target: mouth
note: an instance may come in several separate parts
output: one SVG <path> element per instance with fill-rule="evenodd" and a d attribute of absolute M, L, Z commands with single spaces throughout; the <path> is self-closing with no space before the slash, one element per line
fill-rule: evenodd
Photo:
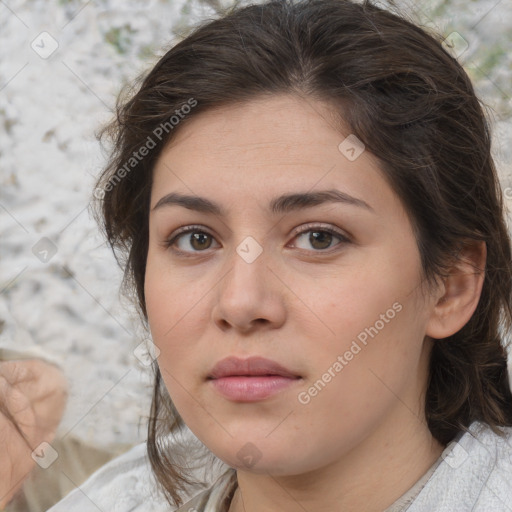
<path fill-rule="evenodd" d="M 247 359 L 241 359 L 234 357 L 229 357 L 218 362 L 213 368 L 207 378 L 216 391 L 229 400 L 237 402 L 253 402 L 268 398 L 286 389 L 300 381 L 302 377 L 293 371 L 288 369 L 274 361 L 260 357 L 251 357 Z"/>

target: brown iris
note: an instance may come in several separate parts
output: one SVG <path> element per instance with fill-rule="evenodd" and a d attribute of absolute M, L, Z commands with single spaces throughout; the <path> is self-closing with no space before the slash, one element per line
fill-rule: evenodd
<path fill-rule="evenodd" d="M 312 246 L 318 249 L 325 249 L 329 247 L 332 241 L 332 234 L 328 232 L 324 231 L 311 231 L 309 238 L 309 240 Z M 321 246 L 315 245 L 316 243 L 320 243 Z"/>
<path fill-rule="evenodd" d="M 209 234 L 198 232 L 194 232 L 196 233 L 192 233 L 191 242 L 191 246 L 196 250 L 200 250 L 207 249 L 210 247 L 211 243 L 211 238 Z M 205 245 L 203 245 L 204 242 L 207 237 L 209 240 L 209 244 Z M 197 244 L 199 245 L 195 245 L 195 242 L 199 243 Z"/>

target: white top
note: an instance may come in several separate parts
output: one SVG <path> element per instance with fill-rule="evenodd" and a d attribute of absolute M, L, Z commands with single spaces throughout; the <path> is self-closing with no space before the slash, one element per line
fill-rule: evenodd
<path fill-rule="evenodd" d="M 446 449 L 440 458 L 417 483 L 385 512 L 512 512 L 512 427 L 504 428 L 505 438 L 495 435 L 486 424 L 475 422 L 470 426 L 470 432 L 459 435 Z M 147 459 L 146 444 L 142 443 L 112 461 L 92 475 L 85 483 L 47 512 L 99 512 L 191 512 L 226 512 L 229 501 L 236 487 L 236 471 L 215 457 L 213 468 L 196 467 L 192 473 L 203 485 L 192 486 L 184 496 L 184 504 L 179 508 L 171 507 L 159 493 Z M 187 454 L 204 447 L 187 428 L 178 438 L 170 442 L 170 448 L 185 460 Z"/>

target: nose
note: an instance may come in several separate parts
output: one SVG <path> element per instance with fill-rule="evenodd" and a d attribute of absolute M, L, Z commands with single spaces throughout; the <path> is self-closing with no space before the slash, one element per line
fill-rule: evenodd
<path fill-rule="evenodd" d="M 269 266 L 269 259 L 264 251 L 253 261 L 246 259 L 233 249 L 233 253 L 227 262 L 223 277 L 216 288 L 215 304 L 212 310 L 212 318 L 215 324 L 223 331 L 234 330 L 240 333 L 248 333 L 258 329 L 277 329 L 284 323 L 286 315 L 285 303 L 286 299 L 285 287 L 280 279 L 276 277 L 275 272 Z"/>

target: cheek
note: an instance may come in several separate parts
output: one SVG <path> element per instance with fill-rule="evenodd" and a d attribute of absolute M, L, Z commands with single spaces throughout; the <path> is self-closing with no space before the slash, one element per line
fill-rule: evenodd
<path fill-rule="evenodd" d="M 175 270 L 171 273 L 165 262 L 159 262 L 157 258 L 148 257 L 145 281 L 145 296 L 148 321 L 153 341 L 160 351 L 159 362 L 161 368 L 177 374 L 187 371 L 196 347 L 201 339 L 208 313 L 204 306 L 209 287 L 201 284 L 199 280 L 191 281 L 189 277 L 181 276 Z"/>
<path fill-rule="evenodd" d="M 148 319 L 154 342 L 159 346 L 166 332 L 173 327 L 173 320 L 171 312 L 175 311 L 176 304 L 173 298 L 175 294 L 169 293 L 168 285 L 165 278 L 158 278 L 158 273 L 151 270 L 153 268 L 148 260 L 148 265 L 145 278 L 145 294 L 146 308 Z"/>
<path fill-rule="evenodd" d="M 178 293 L 180 289 L 175 278 L 171 279 L 168 271 L 163 264 L 159 262 L 159 258 L 151 256 L 150 252 L 147 263 L 145 279 L 145 297 L 148 320 L 154 343 L 159 347 L 160 351 L 167 351 L 175 338 L 176 334 L 181 328 L 180 319 L 186 318 L 186 312 L 190 310 L 190 306 L 188 302 L 188 294 Z"/>
<path fill-rule="evenodd" d="M 317 370 L 329 369 L 339 356 L 343 356 L 350 367 L 364 367 L 367 375 L 369 368 L 375 368 L 375 372 L 386 367 L 403 373 L 404 367 L 415 362 L 421 350 L 426 319 L 418 294 L 419 286 L 419 269 L 416 261 L 404 262 L 400 265 L 391 259 L 374 266 L 364 266 L 363 271 L 352 271 L 331 281 L 324 293 L 315 295 L 314 307 L 318 315 L 329 328 L 331 334 L 315 347 L 312 358 L 318 360 Z M 349 373 L 354 379 L 359 379 L 353 368 Z"/>
<path fill-rule="evenodd" d="M 361 272 L 353 271 L 326 282 L 326 289 L 315 297 L 315 307 L 319 317 L 323 319 L 337 339 L 341 338 L 346 340 L 355 338 L 358 334 L 363 333 L 377 322 L 379 330 L 383 330 L 381 315 L 384 315 L 384 320 L 393 319 L 397 316 L 396 311 L 397 305 L 394 310 L 392 305 L 398 302 L 403 303 L 405 294 L 403 286 L 392 279 L 383 279 L 383 272 L 371 270 Z M 364 334 L 360 337 L 364 339 Z"/>
<path fill-rule="evenodd" d="M 186 294 L 176 294 L 176 286 L 173 282 L 165 278 L 165 273 L 153 272 L 153 267 L 149 266 L 146 274 L 145 289 L 146 307 L 151 334 L 153 341 L 160 351 L 158 358 L 158 364 L 164 383 L 176 407 L 180 410 L 180 414 L 188 411 L 191 405 L 187 403 L 189 397 L 182 391 L 189 388 L 188 377 L 191 373 L 190 353 L 194 338 L 193 323 L 187 323 L 188 316 L 191 312 L 191 306 Z"/>

